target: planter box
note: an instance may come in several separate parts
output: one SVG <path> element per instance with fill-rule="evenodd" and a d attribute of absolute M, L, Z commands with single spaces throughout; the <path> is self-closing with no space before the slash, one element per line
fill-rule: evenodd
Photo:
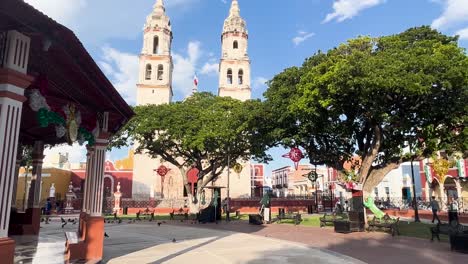
<path fill-rule="evenodd" d="M 351 222 L 347 221 L 340 221 L 338 220 L 333 222 L 334 226 L 334 229 L 336 233 L 351 233 Z"/>
<path fill-rule="evenodd" d="M 257 214 L 250 214 L 249 217 L 249 224 L 257 225 L 261 225 L 263 224 L 263 220 L 261 215 Z"/>
<path fill-rule="evenodd" d="M 464 233 L 466 234 L 458 234 L 450 235 L 450 240 L 451 250 L 462 253 L 467 254 L 468 254 L 468 234 Z"/>

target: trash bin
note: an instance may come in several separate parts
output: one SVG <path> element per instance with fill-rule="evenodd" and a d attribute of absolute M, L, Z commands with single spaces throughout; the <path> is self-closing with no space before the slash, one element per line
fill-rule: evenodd
<path fill-rule="evenodd" d="M 123 215 L 127 215 L 128 213 L 128 207 L 124 207 L 123 210 Z"/>

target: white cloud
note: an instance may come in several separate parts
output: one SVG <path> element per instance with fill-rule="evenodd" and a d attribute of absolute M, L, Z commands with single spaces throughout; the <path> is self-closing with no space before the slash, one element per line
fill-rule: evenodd
<path fill-rule="evenodd" d="M 63 153 L 61 154 L 68 153 L 69 155 L 69 161 L 70 163 L 74 163 L 85 162 L 86 160 L 86 147 L 75 143 L 71 146 L 67 145 L 57 146 L 59 147 L 48 148 L 44 150 L 45 159 L 45 163 L 47 163 L 48 159 L 49 158 L 51 158 L 54 154 Z"/>
<path fill-rule="evenodd" d="M 61 0 L 24 0 L 28 3 L 55 20 L 68 26 L 77 16 L 82 10 L 86 8 L 87 4 L 88 4 L 86 0 L 65 0 L 67 1 Z"/>
<path fill-rule="evenodd" d="M 266 82 L 268 82 L 268 79 L 264 77 L 256 77 L 253 81 L 253 88 L 259 88 L 264 87 L 266 86 Z"/>
<path fill-rule="evenodd" d="M 200 71 L 201 74 L 210 75 L 217 75 L 219 72 L 219 63 L 212 63 L 208 62 L 204 64 Z"/>
<path fill-rule="evenodd" d="M 432 27 L 436 29 L 447 28 L 454 25 L 468 21 L 468 4 L 467 0 L 442 0 L 445 7 L 444 11 L 441 16 L 436 19 L 432 22 Z"/>
<path fill-rule="evenodd" d="M 347 19 L 350 19 L 359 14 L 362 10 L 381 4 L 385 2 L 385 0 L 334 0 L 333 6 L 334 12 L 327 14 L 326 18 L 324 19 L 322 23 L 326 23 L 336 19 L 337 22 L 341 22 Z"/>
<path fill-rule="evenodd" d="M 310 33 L 303 31 L 299 31 L 297 36 L 292 39 L 292 42 L 297 46 L 301 43 L 305 41 L 311 37 L 315 35 L 315 33 Z"/>
<path fill-rule="evenodd" d="M 456 35 L 459 35 L 461 40 L 468 40 L 468 27 L 463 29 L 462 29 L 456 32 Z"/>
<path fill-rule="evenodd" d="M 129 104 L 136 104 L 136 87 L 138 75 L 139 67 L 139 63 L 138 56 L 133 54 L 127 53 L 122 52 L 110 47 L 105 47 L 102 49 L 103 55 L 102 60 L 98 62 L 101 68 L 106 74 L 111 81 L 122 96 Z"/>
<path fill-rule="evenodd" d="M 153 5 L 156 0 L 146 1 L 85 0 L 24 0 L 47 15 L 73 30 L 82 41 L 87 45 L 92 44 L 97 46 L 101 45 L 111 39 L 134 39 L 140 36 L 145 18 L 151 13 Z M 190 11 L 192 5 L 201 0 L 170 0 L 165 2 L 165 6 L 173 19 L 183 13 Z"/>
<path fill-rule="evenodd" d="M 187 52 L 187 57 L 181 54 L 175 53 L 173 55 L 174 64 L 173 79 L 173 89 L 181 93 L 184 97 L 190 94 L 192 90 L 193 86 L 193 78 L 195 74 L 197 64 L 202 52 L 201 49 L 201 43 L 197 41 L 192 41 L 188 43 Z"/>

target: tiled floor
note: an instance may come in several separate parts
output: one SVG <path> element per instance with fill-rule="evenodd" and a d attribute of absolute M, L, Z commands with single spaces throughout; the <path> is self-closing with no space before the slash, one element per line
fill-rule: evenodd
<path fill-rule="evenodd" d="M 63 264 L 64 262 L 65 239 L 64 234 L 64 230 L 77 230 L 77 225 L 68 224 L 63 230 L 58 220 L 46 225 L 42 223 L 39 236 L 12 236 L 16 243 L 15 254 L 15 264 L 28 264 L 32 263 L 37 264 Z"/>

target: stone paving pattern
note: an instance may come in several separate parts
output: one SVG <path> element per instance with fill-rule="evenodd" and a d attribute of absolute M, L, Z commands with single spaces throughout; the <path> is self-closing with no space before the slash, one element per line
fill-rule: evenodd
<path fill-rule="evenodd" d="M 457 264 L 468 263 L 468 255 L 459 253 L 451 252 L 449 243 L 445 242 L 432 242 L 428 239 L 423 239 L 399 236 L 400 237 L 393 237 L 388 234 L 379 232 L 343 234 L 335 233 L 332 228 L 324 228 L 287 225 L 288 224 L 276 224 L 257 226 L 247 224 L 243 221 L 237 221 L 237 222 L 213 224 L 197 225 L 204 228 L 219 230 L 226 230 L 245 233 L 295 242 L 302 243 L 315 248 L 328 250 L 349 256 L 367 263 L 386 264 L 430 264 L 434 263 L 439 264 Z M 174 225 L 183 225 L 184 223 L 173 222 Z"/>

